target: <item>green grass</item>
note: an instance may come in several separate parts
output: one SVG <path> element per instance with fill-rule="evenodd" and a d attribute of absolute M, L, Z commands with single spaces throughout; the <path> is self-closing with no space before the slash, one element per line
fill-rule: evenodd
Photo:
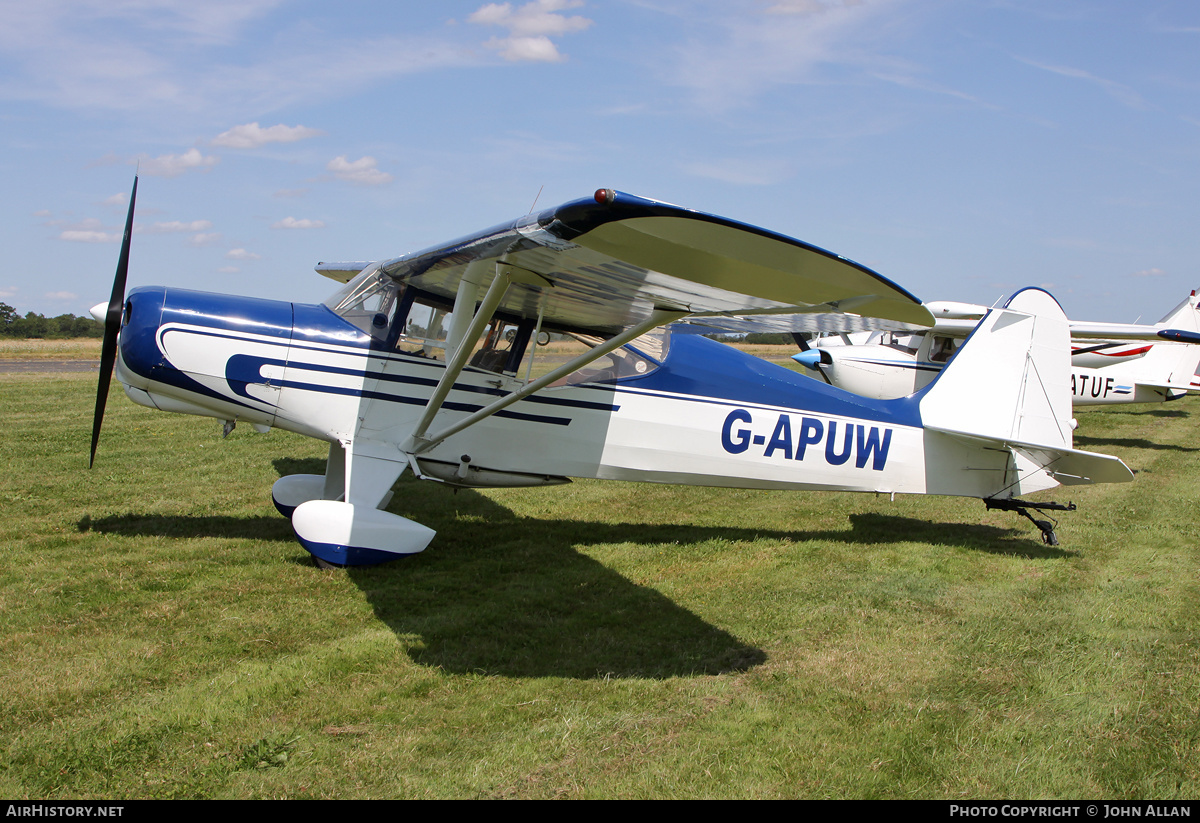
<path fill-rule="evenodd" d="M 0 375 L 0 408 L 4 409 L 0 583 L 0 795 L 12 798 L 265 797 L 658 797 L 1191 798 L 1200 794 L 1200 553 L 1197 530 L 1200 408 L 1195 402 L 1079 413 L 1078 447 L 1120 455 L 1139 474 L 1136 483 L 1048 494 L 1081 506 L 1060 518 L 1060 547 L 1045 547 L 1028 521 L 966 500 L 701 489 L 582 481 L 563 488 L 454 493 L 439 485 L 402 480 L 390 509 L 439 530 L 427 552 L 389 566 L 340 572 L 318 571 L 270 504 L 269 485 L 282 473 L 320 470 L 324 444 L 241 426 L 225 441 L 216 421 L 157 413 L 112 396 L 95 470 L 86 470 L 94 376 Z"/>

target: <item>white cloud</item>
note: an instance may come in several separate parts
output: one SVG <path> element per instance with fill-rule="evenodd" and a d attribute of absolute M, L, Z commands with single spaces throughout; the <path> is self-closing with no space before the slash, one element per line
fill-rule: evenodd
<path fill-rule="evenodd" d="M 498 26 L 508 30 L 508 37 L 493 37 L 485 43 L 487 47 L 498 51 L 503 58 L 510 61 L 558 62 L 565 59 L 550 37 L 581 31 L 589 27 L 593 21 L 581 16 L 566 16 L 558 13 L 567 9 L 583 7 L 583 0 L 533 0 L 514 10 L 511 3 L 490 3 L 481 7 L 468 17 L 468 22 L 481 25 Z"/>
<path fill-rule="evenodd" d="M 709 161 L 692 163 L 685 166 L 685 171 L 697 177 L 713 179 L 732 184 L 757 186 L 777 184 L 782 180 L 792 176 L 794 172 L 787 164 L 765 159 L 727 158 L 718 162 Z"/>
<path fill-rule="evenodd" d="M 891 83 L 909 67 L 888 55 L 901 25 L 894 10 L 903 10 L 906 0 L 877 0 L 869 3 L 852 0 L 780 0 L 757 12 L 724 4 L 697 4 L 699 8 L 686 16 L 695 35 L 661 56 L 676 63 L 665 72 L 674 83 L 693 90 L 701 103 L 716 112 L 753 102 L 757 95 L 775 86 L 828 81 L 822 70 L 888 75 Z"/>
<path fill-rule="evenodd" d="M 120 242 L 124 234 L 120 232 L 113 233 L 96 230 L 76 229 L 65 230 L 60 233 L 59 239 L 71 242 L 101 243 Z"/>
<path fill-rule="evenodd" d="M 559 62 L 564 59 L 554 44 L 548 37 L 542 36 L 532 37 L 491 38 L 484 44 L 488 47 L 498 50 L 504 59 L 514 62 L 524 61 L 539 62 Z"/>
<path fill-rule="evenodd" d="M 1133 277 L 1156 277 L 1165 275 L 1165 271 L 1158 268 L 1151 268 L 1138 271 L 1133 273 Z"/>
<path fill-rule="evenodd" d="M 289 216 L 273 224 L 270 228 L 277 229 L 310 229 L 323 228 L 325 224 L 323 221 L 311 219 L 299 219 Z"/>
<path fill-rule="evenodd" d="M 377 37 L 329 35 L 321 27 L 287 19 L 283 13 L 270 16 L 267 26 L 276 35 L 264 38 L 253 28 L 286 0 L 206 0 L 202 3 L 173 0 L 70 0 L 44 0 L 32 3 L 5 2 L 0 29 L 0 51 L 5 57 L 5 73 L 0 79 L 0 100 L 30 101 L 65 109 L 145 112 L 161 119 L 196 113 L 223 118 L 230 111 L 270 111 L 303 100 L 338 98 L 369 83 L 447 66 L 480 65 L 479 52 L 440 33 L 405 30 L 403 34 L 383 33 L 384 23 L 376 24 Z"/>
<path fill-rule="evenodd" d="M 363 185 L 381 185 L 392 181 L 392 175 L 381 171 L 376 168 L 377 162 L 375 158 L 367 156 L 352 162 L 348 161 L 346 156 L 342 155 L 335 158 L 327 164 L 327 169 L 340 179 L 350 182 Z"/>
<path fill-rule="evenodd" d="M 210 220 L 194 220 L 192 221 L 161 221 L 147 225 L 137 222 L 134 227 L 135 234 L 152 234 L 197 233 L 189 242 L 193 244 L 211 243 L 219 234 L 206 234 L 207 230 L 213 228 Z M 123 230 L 106 227 L 96 218 L 87 218 L 76 223 L 66 226 L 60 233 L 59 238 L 71 242 L 101 243 L 120 242 L 123 236 Z"/>
<path fill-rule="evenodd" d="M 200 247 L 214 245 L 221 239 L 221 233 L 198 233 L 188 239 L 188 245 Z"/>
<path fill-rule="evenodd" d="M 767 14 L 790 15 L 806 15 L 821 14 L 840 7 L 856 7 L 864 4 L 867 0 L 781 0 L 764 10 Z"/>
<path fill-rule="evenodd" d="M 256 260 L 261 259 L 261 255 L 249 251 L 243 248 L 236 248 L 228 251 L 225 256 L 227 259 L 236 260 Z"/>
<path fill-rule="evenodd" d="M 208 169 L 215 165 L 220 160 L 215 155 L 204 156 L 197 148 L 193 148 L 180 155 L 168 154 L 153 158 L 142 156 L 131 162 L 136 163 L 141 173 L 148 176 L 175 177 L 193 169 Z"/>
<path fill-rule="evenodd" d="M 248 124 L 235 126 L 219 135 L 210 142 L 215 146 L 246 149 L 257 148 L 270 143 L 289 143 L 322 135 L 325 133 L 317 129 L 301 126 L 288 126 L 281 124 L 265 128 L 260 127 L 256 121 Z"/>
<path fill-rule="evenodd" d="M 197 220 L 186 222 L 178 221 L 158 222 L 146 227 L 137 227 L 136 233 L 159 234 L 183 232 L 202 232 L 212 227 L 211 221 L 205 220 Z"/>
<path fill-rule="evenodd" d="M 78 299 L 78 295 L 74 293 L 65 291 L 48 292 L 43 296 L 49 299 L 58 301 L 73 300 Z"/>
<path fill-rule="evenodd" d="M 276 191 L 273 195 L 274 197 L 288 199 L 297 199 L 306 196 L 309 190 L 308 188 L 302 188 L 298 189 L 283 189 Z"/>

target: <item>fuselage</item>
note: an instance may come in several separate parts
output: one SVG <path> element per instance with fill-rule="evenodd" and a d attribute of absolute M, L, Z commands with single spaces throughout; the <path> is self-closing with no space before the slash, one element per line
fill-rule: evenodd
<path fill-rule="evenodd" d="M 697 335 L 675 333 L 663 357 L 642 375 L 548 387 L 451 437 L 420 456 L 420 465 L 437 477 L 469 457 L 472 485 L 513 484 L 512 478 L 590 477 L 739 487 L 928 492 L 918 401 L 869 401 L 817 384 L 801 375 Z M 116 375 L 133 401 L 155 408 L 279 428 L 342 445 L 366 439 L 393 446 L 396 461 L 407 459 L 400 449 L 446 368 L 442 362 L 408 352 L 382 350 L 376 340 L 323 305 L 270 301 L 156 287 L 137 289 L 129 295 Z M 469 413 L 522 385 L 517 376 L 468 366 L 458 377 L 441 414 L 453 417 Z"/>
<path fill-rule="evenodd" d="M 947 363 L 929 358 L 927 347 L 915 350 L 880 344 L 868 344 L 836 345 L 825 348 L 831 361 L 818 366 L 834 385 L 862 396 L 885 399 L 906 397 L 922 389 L 935 379 Z M 1154 348 L 1150 345 L 1124 346 L 1113 348 L 1111 355 L 1095 351 L 1095 347 L 1078 347 L 1086 350 L 1072 355 L 1070 380 L 1073 406 L 1138 403 L 1156 403 L 1183 397 L 1187 391 L 1160 388 L 1144 382 L 1152 376 L 1138 366 L 1138 361 Z M 1177 348 L 1185 344 L 1158 343 L 1153 345 Z M 1159 381 L 1166 381 L 1169 374 L 1154 374 Z M 1199 389 L 1200 383 L 1193 378 L 1192 382 Z"/>

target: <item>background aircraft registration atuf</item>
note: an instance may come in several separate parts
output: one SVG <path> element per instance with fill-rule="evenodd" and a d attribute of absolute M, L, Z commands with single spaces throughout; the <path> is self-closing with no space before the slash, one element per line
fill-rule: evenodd
<path fill-rule="evenodd" d="M 1165 402 L 1200 390 L 1200 344 L 1200 302 L 1194 290 L 1156 325 L 1133 325 L 1070 321 L 1072 347 L 1070 384 L 1074 406 Z M 792 357 L 828 383 L 863 396 L 881 399 L 907 396 L 929 384 L 953 357 L 957 349 L 987 311 L 986 307 L 963 303 L 933 302 L 926 304 L 937 320 L 932 330 L 920 332 L 879 332 L 821 338 L 810 343 L 801 342 L 802 351 Z"/>
<path fill-rule="evenodd" d="M 693 324 L 737 330 L 846 331 L 929 328 L 934 319 L 917 298 L 869 269 L 792 238 L 730 220 L 608 190 L 430 249 L 379 263 L 321 264 L 317 270 L 346 284 L 323 304 L 311 305 L 146 286 L 125 294 L 136 180 L 106 324 L 92 445 L 93 461 L 112 367 L 132 401 L 170 411 L 293 431 L 330 443 L 326 474 L 285 476 L 273 485 L 272 499 L 317 561 L 338 565 L 373 564 L 424 550 L 435 532 L 385 509 L 395 482 L 406 469 L 422 479 L 468 488 L 559 484 L 578 477 L 767 489 L 842 490 L 970 496 L 1029 516 L 1054 543 L 1052 524 L 1034 519 L 1018 495 L 1066 484 L 1129 481 L 1133 475 L 1119 459 L 1072 449 L 1067 322 L 1055 299 L 1039 289 L 1023 290 L 981 322 L 970 342 L 925 391 L 901 400 L 865 400 L 695 334 Z M 579 340 L 579 353 L 542 374 L 543 340 L 551 332 Z"/>

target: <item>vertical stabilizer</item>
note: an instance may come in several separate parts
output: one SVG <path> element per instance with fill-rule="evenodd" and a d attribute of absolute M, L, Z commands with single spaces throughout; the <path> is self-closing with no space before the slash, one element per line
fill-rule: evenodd
<path fill-rule="evenodd" d="M 1197 369 L 1200 365 L 1200 344 L 1165 342 L 1157 344 L 1142 358 L 1129 365 L 1126 370 L 1137 382 L 1152 386 L 1159 386 L 1178 393 L 1167 397 L 1182 396 L 1182 390 L 1195 389 L 1193 385 Z M 1185 332 L 1200 333 L 1200 308 L 1195 289 L 1190 295 L 1163 318 L 1155 327 L 1164 330 L 1180 330 Z"/>
<path fill-rule="evenodd" d="M 1198 300 L 1196 290 L 1192 290 L 1190 295 L 1186 298 L 1159 321 L 1155 326 L 1167 329 L 1181 329 L 1187 331 L 1200 332 L 1200 310 L 1197 306 Z"/>
<path fill-rule="evenodd" d="M 1028 443 L 1063 449 L 1071 449 L 1070 336 L 1068 320 L 1056 300 L 1044 290 L 1029 288 L 1016 293 L 1002 308 L 993 309 L 976 328 L 963 347 L 924 394 L 920 402 L 922 420 L 929 428 L 1001 441 Z"/>
<path fill-rule="evenodd" d="M 929 490 L 938 494 L 965 494 L 996 500 L 1056 486 L 1133 480 L 1132 472 L 1117 458 L 1072 449 L 1069 324 L 1058 302 L 1042 289 L 1030 288 L 1018 292 L 1003 307 L 990 311 L 936 380 L 920 397 L 921 418 L 925 427 Z M 986 457 L 1007 455 L 1001 471 Z M 959 445 L 948 448 L 947 439 Z"/>

